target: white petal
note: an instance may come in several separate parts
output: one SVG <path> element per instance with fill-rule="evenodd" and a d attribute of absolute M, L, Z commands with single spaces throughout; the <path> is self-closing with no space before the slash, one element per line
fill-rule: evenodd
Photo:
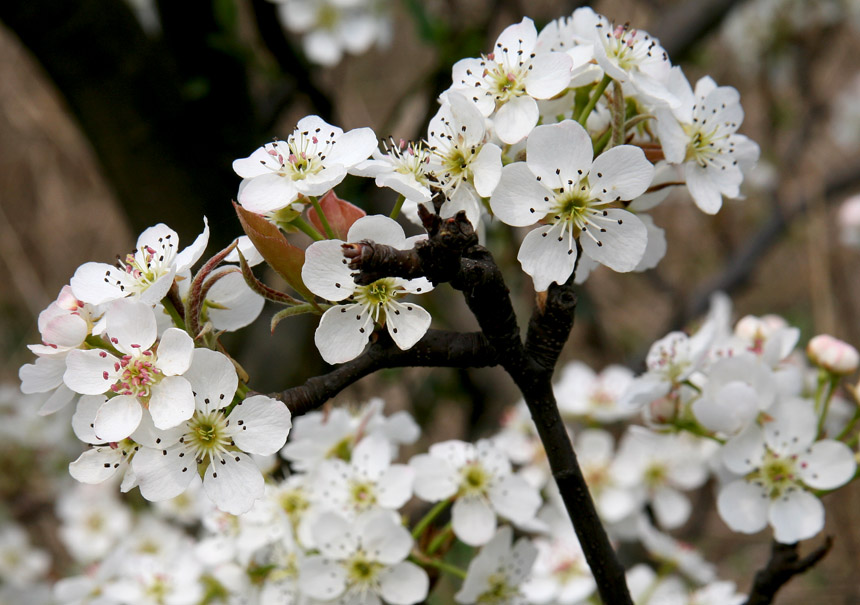
<path fill-rule="evenodd" d="M 110 265 L 104 263 L 88 262 L 78 268 L 70 282 L 71 287 L 75 297 L 84 302 L 97 305 L 124 297 L 131 292 L 121 290 L 117 283 L 126 284 L 129 280 L 125 273 Z"/>
<path fill-rule="evenodd" d="M 459 486 L 459 476 L 455 469 L 445 460 L 441 460 L 436 456 L 425 454 L 420 454 L 410 459 L 409 465 L 415 472 L 414 490 L 416 495 L 423 500 L 430 502 L 436 502 L 447 498 L 455 494 Z"/>
<path fill-rule="evenodd" d="M 519 50 L 527 57 L 535 48 L 537 41 L 537 32 L 533 20 L 524 16 L 521 22 L 510 25 L 503 30 L 497 39 L 494 49 L 494 53 L 498 53 L 496 60 L 501 63 L 503 59 L 507 59 L 510 64 L 516 64 L 520 59 Z"/>
<path fill-rule="evenodd" d="M 79 354 L 72 350 L 66 358 L 38 357 L 34 364 L 25 364 L 19 370 L 19 378 L 22 382 L 21 391 L 26 394 L 47 392 L 60 386 L 64 381 L 69 357 L 73 358 Z M 91 369 L 101 378 L 101 372 L 108 368 L 112 374 L 114 358 L 110 355 L 110 360 L 107 364 L 97 363 L 97 367 Z M 78 369 L 87 373 L 90 361 L 76 360 L 76 363 L 85 363 Z M 99 382 L 92 387 L 97 388 L 104 384 Z M 109 387 L 105 387 L 97 393 L 103 393 Z M 79 378 L 73 377 L 73 381 Z"/>
<path fill-rule="evenodd" d="M 768 522 L 768 510 L 770 506 L 770 501 L 762 488 L 757 485 L 742 480 L 738 480 L 727 485 L 720 491 L 717 502 L 718 511 L 721 517 L 732 530 L 743 533 L 755 533 L 765 528 Z"/>
<path fill-rule="evenodd" d="M 260 147 L 253 152 L 250 156 L 234 160 L 232 164 L 233 169 L 236 174 L 244 179 L 248 179 L 271 173 L 271 167 L 276 167 L 277 164 L 269 153 L 267 147 Z M 274 166 L 271 164 L 275 162 Z"/>
<path fill-rule="evenodd" d="M 96 395 L 108 392 L 111 386 L 116 380 L 115 366 L 117 359 L 104 351 L 93 349 L 89 350 L 71 350 L 65 360 L 66 370 L 62 380 L 72 391 L 87 395 Z"/>
<path fill-rule="evenodd" d="M 77 403 L 76 410 L 72 418 L 72 427 L 75 434 L 80 440 L 86 443 L 95 444 L 106 443 L 96 437 L 93 427 L 96 415 L 101 406 L 108 400 L 104 396 L 96 395 L 88 395 L 80 398 Z"/>
<path fill-rule="evenodd" d="M 823 505 L 817 497 L 805 491 L 797 489 L 771 502 L 769 513 L 769 521 L 774 530 L 774 539 L 779 542 L 789 544 L 798 542 L 813 537 L 823 529 L 824 525 L 825 513 Z"/>
<path fill-rule="evenodd" d="M 373 560 L 388 565 L 392 565 L 405 559 L 408 555 L 413 545 L 413 540 L 408 530 L 402 526 L 394 523 L 388 513 L 373 514 L 373 515 L 361 529 L 361 541 L 362 547 Z"/>
<path fill-rule="evenodd" d="M 201 257 L 208 243 L 209 233 L 208 219 L 204 216 L 204 230 L 197 237 L 191 245 L 183 249 L 177 256 L 175 262 L 175 268 L 177 273 L 190 269 Z"/>
<path fill-rule="evenodd" d="M 257 499 L 262 497 L 264 492 L 264 479 L 258 468 L 248 456 L 239 452 L 227 452 L 223 458 L 211 462 L 205 473 L 203 483 L 204 491 L 220 510 L 237 515 L 249 511 Z"/>
<path fill-rule="evenodd" d="M 46 416 L 54 413 L 65 407 L 69 402 L 73 400 L 76 394 L 65 385 L 61 384 L 44 402 L 37 412 L 41 416 Z"/>
<path fill-rule="evenodd" d="M 125 353 L 132 353 L 136 350 L 145 350 L 150 348 L 157 338 L 157 322 L 151 305 L 127 299 L 114 302 L 106 313 L 106 320 L 107 332 L 113 344 L 121 351 Z"/>
<path fill-rule="evenodd" d="M 171 499 L 184 492 L 193 478 L 197 473 L 197 464 L 192 455 L 182 448 L 176 447 L 161 450 L 144 447 L 139 450 L 132 459 L 132 466 L 140 488 L 141 495 L 148 500 L 155 502 Z"/>
<path fill-rule="evenodd" d="M 73 462 L 69 466 L 70 475 L 81 483 L 90 484 L 96 484 L 101 483 L 114 475 L 125 459 L 123 449 L 106 447 L 92 448 L 84 452 Z"/>
<path fill-rule="evenodd" d="M 364 127 L 351 130 L 339 136 L 324 160 L 326 164 L 339 164 L 348 168 L 368 158 L 377 147 L 378 141 L 373 129 Z"/>
<path fill-rule="evenodd" d="M 787 455 L 798 453 L 805 449 L 815 441 L 817 430 L 817 416 L 810 401 L 797 398 L 781 400 L 777 405 L 770 408 L 768 414 L 774 418 L 765 424 L 763 429 L 766 442 L 771 449 L 780 454 Z"/>
<path fill-rule="evenodd" d="M 203 411 L 209 411 L 222 408 L 230 404 L 238 386 L 238 378 L 235 367 L 231 361 L 223 354 L 208 349 L 198 348 L 193 351 L 192 363 L 183 376 L 191 385 L 193 391 L 196 395 L 197 407 Z"/>
<path fill-rule="evenodd" d="M 555 225 L 544 225 L 537 228 L 528 233 L 522 243 L 517 257 L 524 271 L 533 277 L 535 291 L 539 292 L 546 291 L 552 283 L 563 284 L 570 276 L 573 271 L 576 261 L 577 253 L 575 245 L 569 233 L 563 233 L 563 224 L 559 223 Z"/>
<path fill-rule="evenodd" d="M 407 350 L 422 338 L 429 328 L 432 320 L 431 316 L 424 308 L 413 303 L 402 303 L 392 300 L 386 307 L 386 325 L 392 338 L 401 350 Z"/>
<path fill-rule="evenodd" d="M 647 246 L 642 258 L 634 270 L 638 272 L 644 271 L 656 267 L 665 255 L 667 250 L 667 242 L 664 230 L 654 224 L 653 219 L 650 215 L 639 214 L 638 217 L 646 227 L 647 231 Z"/>
<path fill-rule="evenodd" d="M 337 305 L 327 310 L 323 315 L 315 333 L 315 343 L 321 355 L 326 362 L 331 364 L 342 363 L 355 358 L 363 351 L 373 330 L 373 324 L 367 311 L 359 304 Z"/>
<path fill-rule="evenodd" d="M 258 214 L 265 214 L 285 207 L 298 198 L 298 191 L 293 181 L 287 176 L 283 176 L 276 173 L 270 173 L 242 181 L 237 197 L 238 201 L 245 209 Z"/>
<path fill-rule="evenodd" d="M 472 161 L 470 165 L 474 178 L 474 186 L 476 190 L 481 197 L 490 197 L 498 184 L 501 175 L 502 167 L 502 153 L 501 148 L 492 143 L 483 145 L 476 158 Z"/>
<path fill-rule="evenodd" d="M 686 152 L 690 139 L 679 122 L 676 119 L 672 112 L 667 109 L 655 111 L 657 117 L 656 124 L 656 129 L 666 160 L 673 164 L 680 164 L 684 162 Z"/>
<path fill-rule="evenodd" d="M 515 144 L 526 138 L 536 125 L 539 117 L 539 109 L 535 100 L 529 96 L 521 96 L 510 100 L 499 109 L 493 119 L 497 136 L 506 144 Z"/>
<path fill-rule="evenodd" d="M 424 601 L 427 596 L 429 588 L 429 579 L 427 574 L 424 570 L 413 563 L 405 561 L 382 571 L 379 578 L 380 586 L 380 594 L 385 601 L 394 605 L 410 605 Z"/>
<path fill-rule="evenodd" d="M 175 376 L 168 376 L 152 387 L 152 394 L 149 404 L 149 410 L 155 427 L 162 429 L 170 429 L 191 418 L 195 408 L 195 400 L 191 385 L 185 377 Z"/>
<path fill-rule="evenodd" d="M 289 409 L 281 402 L 263 395 L 257 395 L 247 398 L 234 408 L 228 419 L 234 430 L 233 439 L 237 446 L 243 451 L 259 455 L 267 455 L 275 453 L 283 447 L 291 426 L 291 415 Z"/>
<path fill-rule="evenodd" d="M 540 53 L 532 60 L 529 73 L 526 79 L 526 90 L 529 95 L 537 99 L 548 99 L 554 97 L 565 89 L 570 82 L 573 64 L 571 58 L 568 54 L 560 52 Z"/>
<path fill-rule="evenodd" d="M 692 509 L 692 506 L 688 498 L 676 490 L 666 487 L 662 487 L 657 489 L 652 500 L 652 504 L 656 518 L 660 526 L 666 529 L 674 529 L 679 527 L 684 524 L 689 517 Z"/>
<path fill-rule="evenodd" d="M 315 547 L 325 556 L 333 559 L 342 560 L 347 558 L 358 549 L 358 541 L 354 527 L 338 514 L 331 512 L 324 512 L 315 522 L 312 529 Z"/>
<path fill-rule="evenodd" d="M 646 158 L 641 148 L 631 145 L 622 145 L 612 148 L 598 156 L 594 161 L 588 176 L 593 195 L 604 201 L 619 199 L 624 200 L 632 200 L 645 192 L 651 183 L 655 171 L 654 167 Z"/>
<path fill-rule="evenodd" d="M 299 580 L 299 586 L 302 592 L 311 598 L 329 601 L 336 598 L 343 593 L 346 587 L 346 570 L 340 565 L 321 556 L 311 556 L 301 562 Z"/>
<path fill-rule="evenodd" d="M 716 214 L 722 206 L 722 195 L 718 188 L 709 177 L 708 170 L 693 162 L 689 162 L 685 164 L 685 178 L 687 186 L 694 201 L 700 210 L 708 214 Z"/>
<path fill-rule="evenodd" d="M 452 508 L 452 525 L 454 533 L 460 540 L 471 546 L 477 546 L 487 543 L 494 535 L 496 528 L 496 514 L 484 498 L 476 497 L 458 498 Z"/>
<path fill-rule="evenodd" d="M 595 221 L 596 226 L 606 231 L 600 231 L 592 225 L 588 225 L 588 234 L 581 234 L 580 240 L 584 253 L 613 270 L 620 272 L 626 272 L 634 270 L 643 257 L 647 244 L 647 228 L 636 216 L 629 212 L 619 209 L 607 209 L 604 216 Z"/>
<path fill-rule="evenodd" d="M 508 475 L 490 488 L 488 495 L 493 506 L 500 515 L 516 523 L 524 523 L 533 519 L 542 501 L 538 491 L 522 478 L 516 475 Z"/>
<path fill-rule="evenodd" d="M 592 165 L 593 151 L 591 139 L 583 127 L 575 121 L 566 120 L 557 124 L 539 126 L 530 134 L 527 143 L 527 164 L 531 171 L 542 179 L 547 187 L 558 187 L 569 181 L 576 183 L 587 174 Z"/>
<path fill-rule="evenodd" d="M 175 328 L 169 328 L 162 336 L 159 344 L 157 356 L 157 367 L 168 376 L 176 376 L 186 371 L 190 366 L 194 349 L 194 343 L 190 336 L 183 330 Z"/>
<path fill-rule="evenodd" d="M 350 461 L 353 468 L 362 478 L 376 482 L 391 465 L 392 451 L 390 442 L 382 436 L 370 435 L 360 441 L 353 450 Z"/>
<path fill-rule="evenodd" d="M 349 229 L 347 240 L 352 243 L 367 239 L 377 243 L 391 246 L 400 249 L 405 249 L 406 238 L 402 227 L 395 220 L 383 215 L 370 215 L 359 218 Z"/>
<path fill-rule="evenodd" d="M 765 455 L 766 449 L 762 431 L 757 425 L 753 424 L 748 426 L 745 430 L 730 440 L 721 451 L 723 462 L 729 470 L 737 474 L 743 475 L 760 466 Z"/>
<path fill-rule="evenodd" d="M 814 489 L 834 489 L 846 483 L 852 479 L 856 471 L 857 466 L 853 452 L 846 444 L 833 440 L 825 440 L 815 443 L 809 451 L 798 455 L 799 475 L 805 484 Z"/>
<path fill-rule="evenodd" d="M 105 442 L 118 442 L 131 435 L 139 425 L 143 414 L 142 407 L 135 396 L 127 395 L 120 395 L 108 400 L 99 408 L 94 421 L 94 432 L 99 440 Z"/>
<path fill-rule="evenodd" d="M 377 490 L 377 503 L 384 508 L 397 509 L 406 504 L 412 496 L 412 489 L 415 473 L 411 467 L 404 465 L 398 464 L 392 466 L 387 469 L 379 480 Z"/>
<path fill-rule="evenodd" d="M 208 317 L 214 327 L 219 330 L 235 331 L 252 323 L 259 316 L 266 300 L 248 287 L 241 273 L 233 272 L 218 280 L 208 292 L 206 299 L 218 305 L 207 308 Z"/>
<path fill-rule="evenodd" d="M 491 209 L 498 219 L 511 226 L 526 226 L 531 225 L 544 217 L 550 210 L 553 193 L 538 181 L 533 173 L 525 163 L 517 162 L 506 166 L 502 170 L 500 180 L 490 200 Z"/>
<path fill-rule="evenodd" d="M 355 285 L 352 275 L 352 271 L 348 266 L 348 262 L 344 256 L 341 240 L 322 240 L 312 244 L 306 249 L 305 260 L 302 270 L 302 279 L 306 286 L 315 294 L 329 301 L 340 301 L 350 296 L 355 290 Z"/>
<path fill-rule="evenodd" d="M 88 334 L 88 326 L 86 321 L 77 314 L 66 313 L 53 318 L 46 325 L 39 327 L 43 342 L 64 347 L 78 347 L 84 340 Z M 40 324 L 42 323 L 40 315 Z"/>
<path fill-rule="evenodd" d="M 146 289 L 141 292 L 138 300 L 150 306 L 153 306 L 165 297 L 173 283 L 176 276 L 175 267 L 171 266 L 168 272 L 158 277 L 156 281 L 149 285 Z"/>

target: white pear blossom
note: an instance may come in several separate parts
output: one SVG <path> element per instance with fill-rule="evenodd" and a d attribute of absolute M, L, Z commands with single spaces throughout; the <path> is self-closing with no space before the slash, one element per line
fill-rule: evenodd
<path fill-rule="evenodd" d="M 78 268 L 71 280 L 71 288 L 76 298 L 84 302 L 96 305 L 127 297 L 132 297 L 150 305 L 157 303 L 167 294 L 176 275 L 191 268 L 200 258 L 208 244 L 209 232 L 208 222 L 204 216 L 204 230 L 191 245 L 179 252 L 179 238 L 175 231 L 161 223 L 147 229 L 139 236 L 135 250 L 123 259 L 119 259 L 116 266 L 95 262 L 88 262 Z"/>
<path fill-rule="evenodd" d="M 756 533 L 770 524 L 774 531 L 774 539 L 783 543 L 794 543 L 815 536 L 824 527 L 824 509 L 820 499 L 809 490 L 832 490 L 852 480 L 856 470 L 856 461 L 850 448 L 842 442 L 828 439 L 816 441 L 817 420 L 811 401 L 788 398 L 769 411 L 769 418 L 761 426 L 753 424 L 726 444 L 722 450 L 722 459 L 728 469 L 742 477 L 724 486 L 720 491 L 717 502 L 718 513 L 732 530 L 744 533 Z"/>
<path fill-rule="evenodd" d="M 13 523 L 6 523 L 0 527 L 0 578 L 6 584 L 22 587 L 32 584 L 47 573 L 50 567 L 50 557 L 48 553 L 31 545 L 28 535 L 21 527 Z"/>
<path fill-rule="evenodd" d="M 77 350 L 70 351 L 67 358 L 67 368 L 63 377 L 65 384 L 73 391 L 86 395 L 113 394 L 100 408 L 94 422 L 95 435 L 104 442 L 117 442 L 131 435 L 140 423 L 146 408 L 157 428 L 167 429 L 173 427 L 190 417 L 193 411 L 193 396 L 190 384 L 182 375 L 189 367 L 194 346 L 192 339 L 182 329 L 170 328 L 163 334 L 156 347 L 157 327 L 155 316 L 150 304 L 128 300 L 115 301 L 105 316 L 108 337 L 112 346 L 120 353 L 121 358 L 101 349 Z"/>
<path fill-rule="evenodd" d="M 657 109 L 656 129 L 666 160 L 673 164 L 683 165 L 684 179 L 696 205 L 705 213 L 714 214 L 721 208 L 722 197 L 739 198 L 743 173 L 753 167 L 759 156 L 759 146 L 746 137 L 735 133 L 742 123 L 744 115 L 738 91 L 731 87 L 718 87 L 711 77 L 704 77 L 698 81 L 694 92 L 679 68 L 674 68 L 671 80 L 674 91 L 681 100 L 680 105 L 672 109 Z"/>
<path fill-rule="evenodd" d="M 577 259 L 577 238 L 585 255 L 617 271 L 624 272 L 634 270 L 642 259 L 647 243 L 647 228 L 635 215 L 611 204 L 633 199 L 647 190 L 655 170 L 640 148 L 628 145 L 614 147 L 594 159 L 591 140 L 584 128 L 575 122 L 568 120 L 561 123 L 536 127 L 527 140 L 527 161 L 510 164 L 503 169 L 500 182 L 489 203 L 496 217 L 511 226 L 530 226 L 542 220 L 546 223 L 527 234 L 517 256 L 525 272 L 532 276 L 536 291 L 545 291 L 553 282 L 563 284 L 572 273 Z"/>
<path fill-rule="evenodd" d="M 595 29 L 601 17 L 588 7 L 582 7 L 575 10 L 571 16 L 556 19 L 547 24 L 537 37 L 537 52 L 556 51 L 564 52 L 569 55 L 572 61 L 570 88 L 575 88 L 591 84 L 600 80 L 603 75 L 603 70 L 594 59 Z"/>
<path fill-rule="evenodd" d="M 625 24 L 614 26 L 604 17 L 600 16 L 594 28 L 594 57 L 607 76 L 623 84 L 629 84 L 638 95 L 653 105 L 675 107 L 679 105 L 680 101 L 667 86 L 670 72 L 672 67 L 667 54 L 658 41 L 643 30 L 634 29 Z"/>
<path fill-rule="evenodd" d="M 462 59 L 455 64 L 452 71 L 453 90 L 460 91 L 476 105 L 483 116 L 488 117 L 494 114 L 493 121 L 496 133 L 504 143 L 513 144 L 525 138 L 537 123 L 539 112 L 536 99 L 548 99 L 562 92 L 570 83 L 572 62 L 567 54 L 559 52 L 535 52 L 537 43 L 537 32 L 531 19 L 524 17 L 520 23 L 509 26 L 498 36 L 492 53 L 481 58 Z"/>
<path fill-rule="evenodd" d="M 378 0 L 272 0 L 277 4 L 279 21 L 291 34 L 305 34 L 302 39 L 302 47 L 309 60 L 314 63 L 328 67 L 333 66 L 340 62 L 344 53 L 356 55 L 366 52 L 375 43 L 379 46 L 387 45 L 391 37 L 391 16 L 386 2 Z"/>
<path fill-rule="evenodd" d="M 201 309 L 201 321 L 210 323 L 213 328 L 222 331 L 235 331 L 251 324 L 260 314 L 264 306 L 265 300 L 248 286 L 238 267 L 222 264 L 208 279 L 217 279 L 207 290 Z M 187 299 L 191 285 L 191 276 L 189 271 L 180 275 L 181 279 L 178 290 L 183 301 Z M 259 257 L 259 263 L 263 260 L 257 251 L 251 246 L 252 257 Z M 235 258 L 238 262 L 238 253 Z"/>
<path fill-rule="evenodd" d="M 619 405 L 620 399 L 632 381 L 634 376 L 632 371 L 622 366 L 612 365 L 605 368 L 599 375 L 582 362 L 572 362 L 563 368 L 561 376 L 554 388 L 560 412 L 566 416 L 591 418 L 602 423 L 617 421 L 635 414 L 635 408 Z"/>
<path fill-rule="evenodd" d="M 327 300 L 338 302 L 350 299 L 348 303 L 333 306 L 324 313 L 315 334 L 315 342 L 324 360 L 330 363 L 342 363 L 355 358 L 362 352 L 370 338 L 374 324 L 385 325 L 392 339 L 403 350 L 409 349 L 425 334 L 431 322 L 430 313 L 414 303 L 403 303 L 398 300 L 409 293 L 423 293 L 432 290 L 432 284 L 425 278 L 409 280 L 398 278 L 382 278 L 368 285 L 356 285 L 343 253 L 343 240 L 322 240 L 308 247 L 302 271 L 302 280 L 313 293 Z M 401 249 L 408 249 L 413 244 L 405 236 L 402 227 L 390 218 L 380 215 L 370 215 L 357 220 L 350 228 L 347 238 L 349 242 L 369 240 Z"/>
<path fill-rule="evenodd" d="M 391 464 L 392 446 L 381 436 L 368 436 L 361 440 L 352 451 L 349 463 L 336 459 L 325 460 L 314 472 L 313 490 L 314 498 L 321 508 L 335 511 L 348 519 L 354 518 L 359 514 L 378 508 L 397 510 L 412 497 L 413 468 L 400 464 Z"/>
<path fill-rule="evenodd" d="M 512 546 L 512 530 L 508 525 L 499 529 L 492 538 L 469 564 L 467 575 L 460 590 L 454 597 L 455 602 L 466 605 L 476 603 L 491 605 L 527 605 L 528 601 L 521 590 L 521 585 L 526 579 L 538 554 L 536 547 L 526 538 L 521 538 Z"/>
<path fill-rule="evenodd" d="M 344 180 L 348 170 L 369 157 L 377 145 L 376 136 L 370 128 L 358 128 L 346 132 L 327 123 L 318 116 L 313 115 L 302 118 L 297 124 L 296 130 L 284 141 L 280 140 L 265 144 L 247 158 L 238 159 L 233 162 L 233 170 L 243 178 L 237 198 L 244 208 L 252 212 L 276 218 L 278 211 L 285 209 L 289 214 L 289 206 L 301 196 L 320 196 Z M 294 211 L 290 216 L 286 216 L 287 222 L 296 215 Z"/>
<path fill-rule="evenodd" d="M 224 408 L 230 406 L 237 389 L 238 380 L 234 366 L 224 355 L 207 349 L 196 349 L 189 369 L 186 375 L 194 390 L 195 409 L 192 417 L 159 438 L 158 449 L 143 446 L 135 455 L 131 463 L 143 496 L 152 501 L 166 500 L 183 493 L 197 473 L 202 473 L 204 492 L 221 510 L 235 514 L 249 510 L 257 499 L 263 496 L 264 481 L 260 472 L 248 454 L 268 455 L 278 451 L 283 445 L 291 426 L 290 413 L 284 404 L 265 396 L 257 395 L 239 401 L 228 414 Z"/>
<path fill-rule="evenodd" d="M 431 196 L 429 174 L 430 150 L 422 143 L 408 143 L 402 139 L 396 144 L 392 138 L 389 145 L 383 141 L 384 153 L 378 149 L 373 150 L 372 158 L 359 163 L 349 170 L 350 174 L 375 178 L 376 186 L 391 188 L 408 200 L 418 203 L 430 202 Z"/>
<path fill-rule="evenodd" d="M 692 504 L 682 492 L 700 487 L 709 478 L 704 459 L 699 449 L 689 436 L 684 434 L 659 434 L 638 426 L 630 426 L 622 441 L 612 467 L 612 473 L 620 485 L 632 490 L 641 490 L 650 504 L 660 527 L 667 529 L 677 528 L 687 520 L 692 509 Z"/>
<path fill-rule="evenodd" d="M 522 478 L 512 473 L 511 465 L 504 453 L 488 440 L 482 440 L 475 444 L 452 440 L 431 445 L 429 453 L 416 456 L 410 460 L 410 465 L 415 471 L 414 491 L 419 498 L 431 502 L 453 498 L 452 527 L 455 535 L 464 542 L 473 546 L 487 543 L 496 531 L 497 515 L 522 525 L 533 520 L 541 501 L 539 493 Z"/>
<path fill-rule="evenodd" d="M 429 152 L 428 171 L 437 184 L 451 197 L 462 183 L 471 183 L 482 198 L 490 196 L 498 183 L 502 168 L 501 147 L 489 141 L 486 120 L 479 110 L 464 96 L 463 91 L 450 90 L 441 97 L 442 105 L 429 123 L 427 142 Z"/>
<path fill-rule="evenodd" d="M 56 509 L 57 515 L 61 522 L 59 536 L 64 546 L 76 561 L 88 564 L 99 560 L 115 550 L 131 526 L 132 518 L 130 509 L 121 503 L 114 493 L 114 486 L 107 484 L 99 485 L 76 485 L 71 489 L 64 491 L 58 500 Z"/>
<path fill-rule="evenodd" d="M 405 560 L 414 544 L 408 530 L 394 521 L 388 511 L 378 511 L 361 517 L 351 524 L 335 513 L 325 513 L 313 526 L 314 540 L 320 554 L 308 556 L 301 562 L 299 584 L 304 594 L 315 599 L 367 605 L 378 604 L 381 600 L 392 605 L 409 605 L 423 601 L 427 596 L 430 582 L 426 572 L 415 564 Z"/>

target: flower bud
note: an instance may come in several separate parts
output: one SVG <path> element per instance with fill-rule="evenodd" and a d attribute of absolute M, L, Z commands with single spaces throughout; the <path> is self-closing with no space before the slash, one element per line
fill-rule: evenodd
<path fill-rule="evenodd" d="M 841 375 L 854 373 L 860 363 L 860 355 L 854 347 L 829 335 L 819 335 L 810 340 L 807 347 L 807 354 L 813 363 L 830 372 Z"/>
<path fill-rule="evenodd" d="M 860 196 L 853 196 L 845 201 L 841 206 L 838 213 L 837 220 L 840 230 L 840 239 L 842 243 L 849 246 L 860 247 Z"/>

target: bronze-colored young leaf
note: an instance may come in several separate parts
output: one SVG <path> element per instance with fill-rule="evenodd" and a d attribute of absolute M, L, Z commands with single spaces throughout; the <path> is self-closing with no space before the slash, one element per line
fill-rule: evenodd
<path fill-rule="evenodd" d="M 303 250 L 289 243 L 279 229 L 261 216 L 246 210 L 234 202 L 234 206 L 243 229 L 265 260 L 287 283 L 307 300 L 313 301 L 314 296 L 303 283 L 301 276 L 301 271 L 305 255 Z"/>

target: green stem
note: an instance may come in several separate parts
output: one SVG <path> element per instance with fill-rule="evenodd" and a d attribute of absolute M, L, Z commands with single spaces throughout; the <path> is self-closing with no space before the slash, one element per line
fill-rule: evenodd
<path fill-rule="evenodd" d="M 165 296 L 161 301 L 162 304 L 165 310 L 171 318 L 175 326 L 183 330 L 186 328 L 184 320 L 169 297 Z"/>
<path fill-rule="evenodd" d="M 413 557 L 413 562 L 423 566 L 427 566 L 434 567 L 444 572 L 448 573 L 461 579 L 465 579 L 467 574 L 461 569 L 453 565 L 444 562 L 444 561 L 432 559 L 416 558 Z"/>
<path fill-rule="evenodd" d="M 390 214 L 390 218 L 395 219 L 397 218 L 401 210 L 403 204 L 405 200 L 405 196 L 401 194 L 398 197 L 392 210 Z"/>
<path fill-rule="evenodd" d="M 596 156 L 601 153 L 608 143 L 612 134 L 612 130 L 613 129 L 609 128 L 600 136 L 594 144 L 594 155 Z"/>
<path fill-rule="evenodd" d="M 433 555 L 440 547 L 452 532 L 452 525 L 450 521 L 433 539 L 428 546 L 426 553 L 428 555 Z"/>
<path fill-rule="evenodd" d="M 842 441 L 854 428 L 860 419 L 860 407 L 857 407 L 852 418 L 851 419 L 835 439 L 838 441 Z"/>
<path fill-rule="evenodd" d="M 413 539 L 418 540 L 425 530 L 433 521 L 437 517 L 444 511 L 451 502 L 451 499 L 447 499 L 439 502 L 417 523 L 412 532 Z"/>
<path fill-rule="evenodd" d="M 836 375 L 831 375 L 829 380 L 826 384 L 826 390 L 824 394 L 825 397 L 821 406 L 821 413 L 818 421 L 817 432 L 817 436 L 822 437 L 824 425 L 832 398 L 840 379 L 840 377 Z"/>
<path fill-rule="evenodd" d="M 125 355 L 115 348 L 105 340 L 97 336 L 91 335 L 88 335 L 85 340 L 86 344 L 92 348 L 102 349 L 120 358 Z"/>
<path fill-rule="evenodd" d="M 315 241 L 319 241 L 325 239 L 325 237 L 311 225 L 299 216 L 290 221 L 290 224 L 294 226 L 307 235 Z"/>
<path fill-rule="evenodd" d="M 237 388 L 237 394 L 241 396 L 243 400 L 247 394 L 250 390 L 250 388 L 247 384 L 240 381 Z"/>
<path fill-rule="evenodd" d="M 319 219 L 323 226 L 324 231 L 328 239 L 337 239 L 337 237 L 329 223 L 325 214 L 322 209 L 320 204 L 316 196 L 307 196 L 316 212 Z"/>
<path fill-rule="evenodd" d="M 585 126 L 586 123 L 589 116 L 608 86 L 612 79 L 609 75 L 604 75 L 604 77 L 594 90 L 587 104 L 580 115 L 577 120 L 580 125 Z"/>

